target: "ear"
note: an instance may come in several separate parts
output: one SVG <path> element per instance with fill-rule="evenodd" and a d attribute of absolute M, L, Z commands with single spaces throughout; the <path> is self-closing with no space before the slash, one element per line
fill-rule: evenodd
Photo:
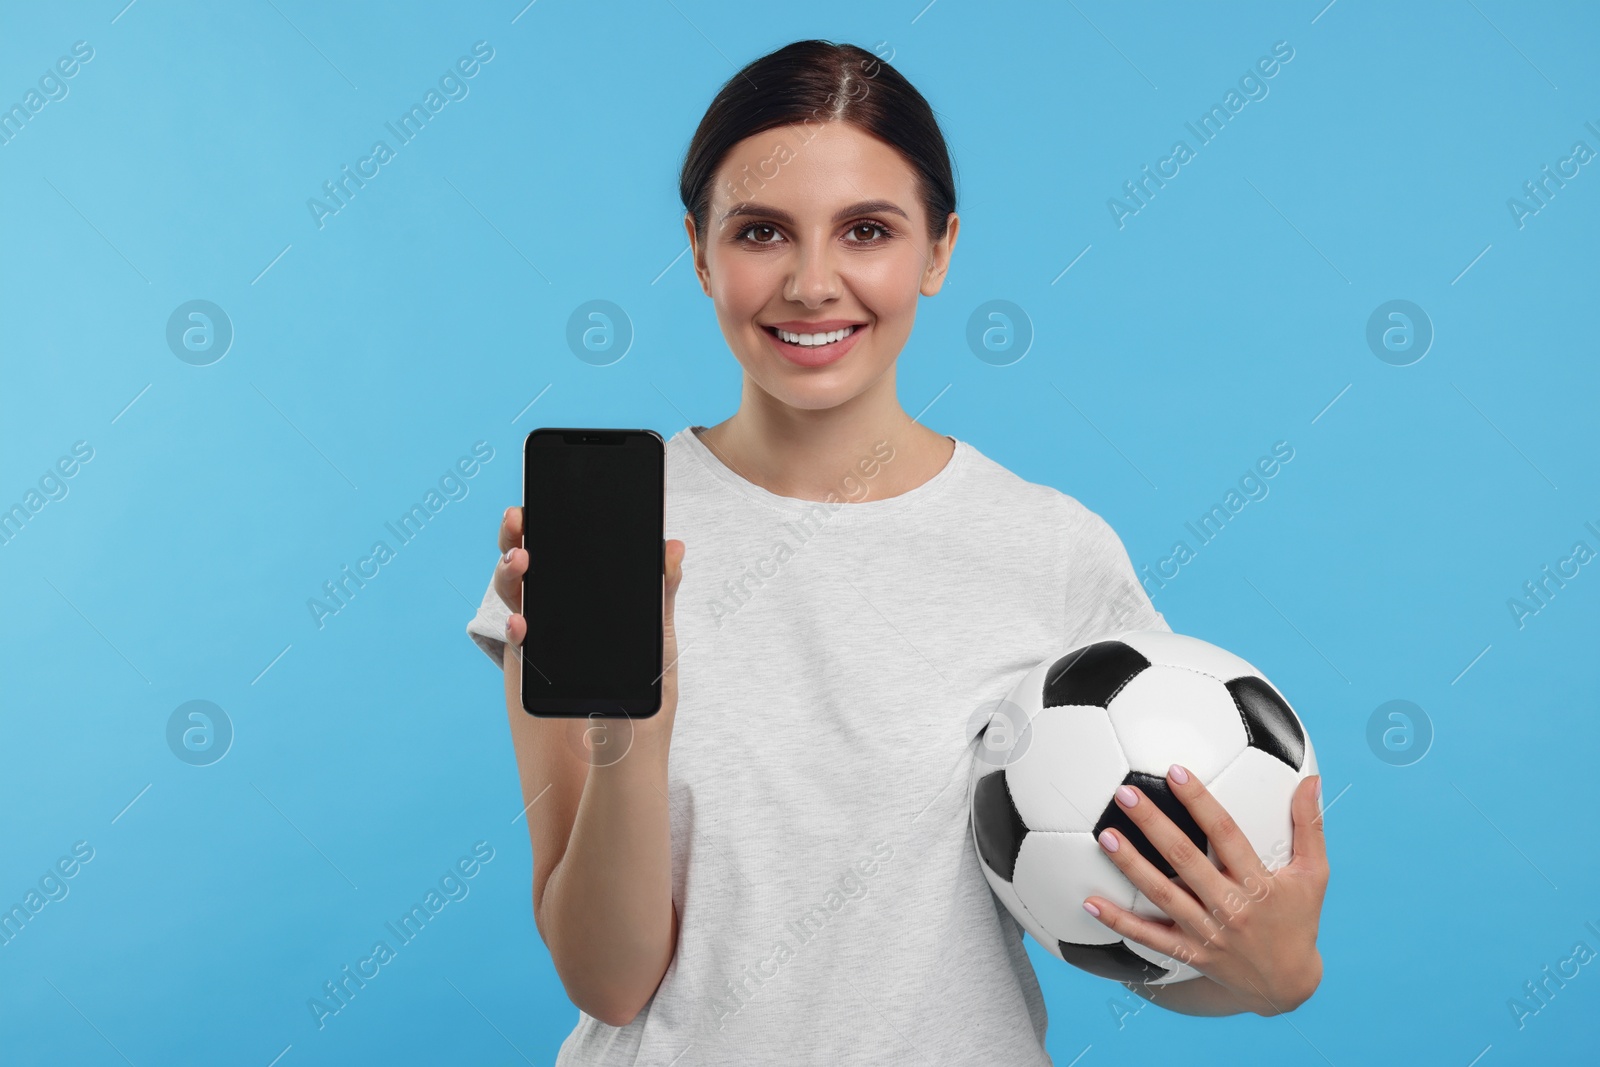
<path fill-rule="evenodd" d="M 696 226 L 692 214 L 686 213 L 684 223 L 689 244 L 693 252 L 693 265 L 703 291 L 707 296 L 711 296 L 709 273 L 709 269 L 706 263 L 705 251 L 698 239 Z"/>
<path fill-rule="evenodd" d="M 956 242 L 959 228 L 959 218 L 954 211 L 948 215 L 945 235 L 930 247 L 927 265 L 924 271 L 920 287 L 921 295 L 933 297 L 940 291 L 947 275 L 949 265 Z"/>

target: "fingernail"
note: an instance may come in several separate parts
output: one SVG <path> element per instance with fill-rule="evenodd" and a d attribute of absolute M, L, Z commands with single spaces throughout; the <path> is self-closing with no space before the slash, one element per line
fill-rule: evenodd
<path fill-rule="evenodd" d="M 1321 803 L 1323 793 L 1322 790 L 1322 781 L 1319 774 L 1316 779 L 1316 795 L 1318 803 Z"/>
<path fill-rule="evenodd" d="M 1094 905 L 1087 901 L 1083 901 L 1083 907 L 1090 915 L 1098 918 L 1100 914 L 1100 910 Z"/>
<path fill-rule="evenodd" d="M 510 635 L 511 621 L 510 617 L 508 616 L 505 626 L 505 634 L 509 640 Z"/>
<path fill-rule="evenodd" d="M 515 545 L 511 548 L 509 548 L 502 554 L 502 563 L 508 563 L 511 561 L 512 555 L 515 550 Z"/>
<path fill-rule="evenodd" d="M 1098 841 L 1107 852 L 1113 853 L 1118 851 L 1119 845 L 1115 835 L 1109 830 L 1105 830 L 1098 836 Z"/>
<path fill-rule="evenodd" d="M 1138 799 L 1136 794 L 1128 785 L 1123 785 L 1118 787 L 1115 794 L 1118 801 L 1125 807 L 1131 807 L 1136 805 Z"/>
<path fill-rule="evenodd" d="M 1169 774 L 1173 782 L 1177 784 L 1186 784 L 1189 779 L 1187 771 L 1181 766 L 1177 764 L 1173 764 L 1169 770 Z"/>

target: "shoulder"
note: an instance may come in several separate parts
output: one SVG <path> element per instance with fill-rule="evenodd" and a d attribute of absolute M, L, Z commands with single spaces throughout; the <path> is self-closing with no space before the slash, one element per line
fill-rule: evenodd
<path fill-rule="evenodd" d="M 1099 545 L 1109 541 L 1121 542 L 1107 521 L 1075 497 L 1050 485 L 1028 481 L 966 442 L 974 479 L 984 486 L 986 494 L 1008 506 L 1032 509 L 1063 537 L 1068 545 L 1087 543 Z"/>

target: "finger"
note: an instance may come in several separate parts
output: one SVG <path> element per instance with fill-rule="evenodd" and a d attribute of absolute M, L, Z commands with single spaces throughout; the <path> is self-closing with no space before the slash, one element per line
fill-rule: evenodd
<path fill-rule="evenodd" d="M 1181 963 L 1193 965 L 1197 954 L 1197 947 L 1181 928 L 1174 924 L 1164 923 L 1144 918 L 1099 896 L 1091 896 L 1084 901 L 1085 910 L 1123 938 L 1159 952 Z"/>
<path fill-rule="evenodd" d="M 1156 868 L 1121 831 L 1108 827 L 1101 832 L 1097 839 L 1102 849 L 1123 874 L 1155 907 L 1197 937 L 1210 937 L 1212 930 L 1205 907 L 1195 896 Z"/>
<path fill-rule="evenodd" d="M 529 554 L 519 546 L 506 549 L 496 566 L 494 574 L 494 587 L 500 598 L 513 613 L 523 611 L 522 597 L 523 577 L 527 569 Z"/>
<path fill-rule="evenodd" d="M 1241 882 L 1250 877 L 1261 878 L 1267 874 L 1266 868 L 1242 830 L 1212 793 L 1193 775 L 1180 765 L 1174 764 L 1168 771 L 1168 785 L 1197 823 L 1229 874 Z"/>
<path fill-rule="evenodd" d="M 667 592 L 669 600 L 674 598 L 682 577 L 682 563 L 686 553 L 686 546 L 684 541 L 673 539 L 665 542 L 665 575 L 667 583 Z"/>
<path fill-rule="evenodd" d="M 499 548 L 502 553 L 513 546 L 518 547 L 522 545 L 523 528 L 522 509 L 518 507 L 509 507 L 504 511 L 499 530 Z"/>
<path fill-rule="evenodd" d="M 1313 775 L 1299 783 L 1291 804 L 1294 827 L 1292 864 L 1302 864 L 1315 869 L 1325 868 L 1327 864 L 1324 823 L 1320 803 L 1321 775 Z"/>
<path fill-rule="evenodd" d="M 1151 792 L 1147 792 L 1138 786 L 1125 784 L 1115 790 L 1114 814 L 1108 823 L 1130 839 L 1134 846 L 1128 862 L 1136 855 L 1145 860 L 1153 876 L 1165 884 L 1171 876 L 1179 876 L 1207 908 L 1214 906 L 1232 889 L 1232 882 L 1221 873 L 1206 854 L 1204 833 L 1181 802 L 1171 794 L 1163 780 L 1150 777 Z M 1146 895 L 1160 908 L 1160 902 L 1147 891 Z"/>
<path fill-rule="evenodd" d="M 529 654 L 524 646 L 528 635 L 528 625 L 525 615 L 514 613 L 508 616 L 505 631 L 505 639 L 508 646 L 517 650 L 513 663 L 518 672 L 532 672 L 543 685 L 547 686 L 551 684 L 550 679 Z"/>
<path fill-rule="evenodd" d="M 677 689 L 677 662 L 680 654 L 677 647 L 675 624 L 675 598 L 682 581 L 682 563 L 687 549 L 681 540 L 673 539 L 667 541 L 665 547 L 664 599 L 663 618 L 663 701 L 670 701 L 675 709 Z"/>

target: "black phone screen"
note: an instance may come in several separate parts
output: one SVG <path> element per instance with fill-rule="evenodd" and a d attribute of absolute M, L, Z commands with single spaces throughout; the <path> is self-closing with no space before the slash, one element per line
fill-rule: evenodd
<path fill-rule="evenodd" d="M 524 546 L 529 556 L 523 600 L 528 629 L 523 646 L 521 681 L 523 706 L 532 715 L 647 717 L 659 711 L 663 668 L 662 601 L 664 494 L 664 448 L 661 436 L 650 430 L 540 428 L 527 436 L 524 457 Z"/>

